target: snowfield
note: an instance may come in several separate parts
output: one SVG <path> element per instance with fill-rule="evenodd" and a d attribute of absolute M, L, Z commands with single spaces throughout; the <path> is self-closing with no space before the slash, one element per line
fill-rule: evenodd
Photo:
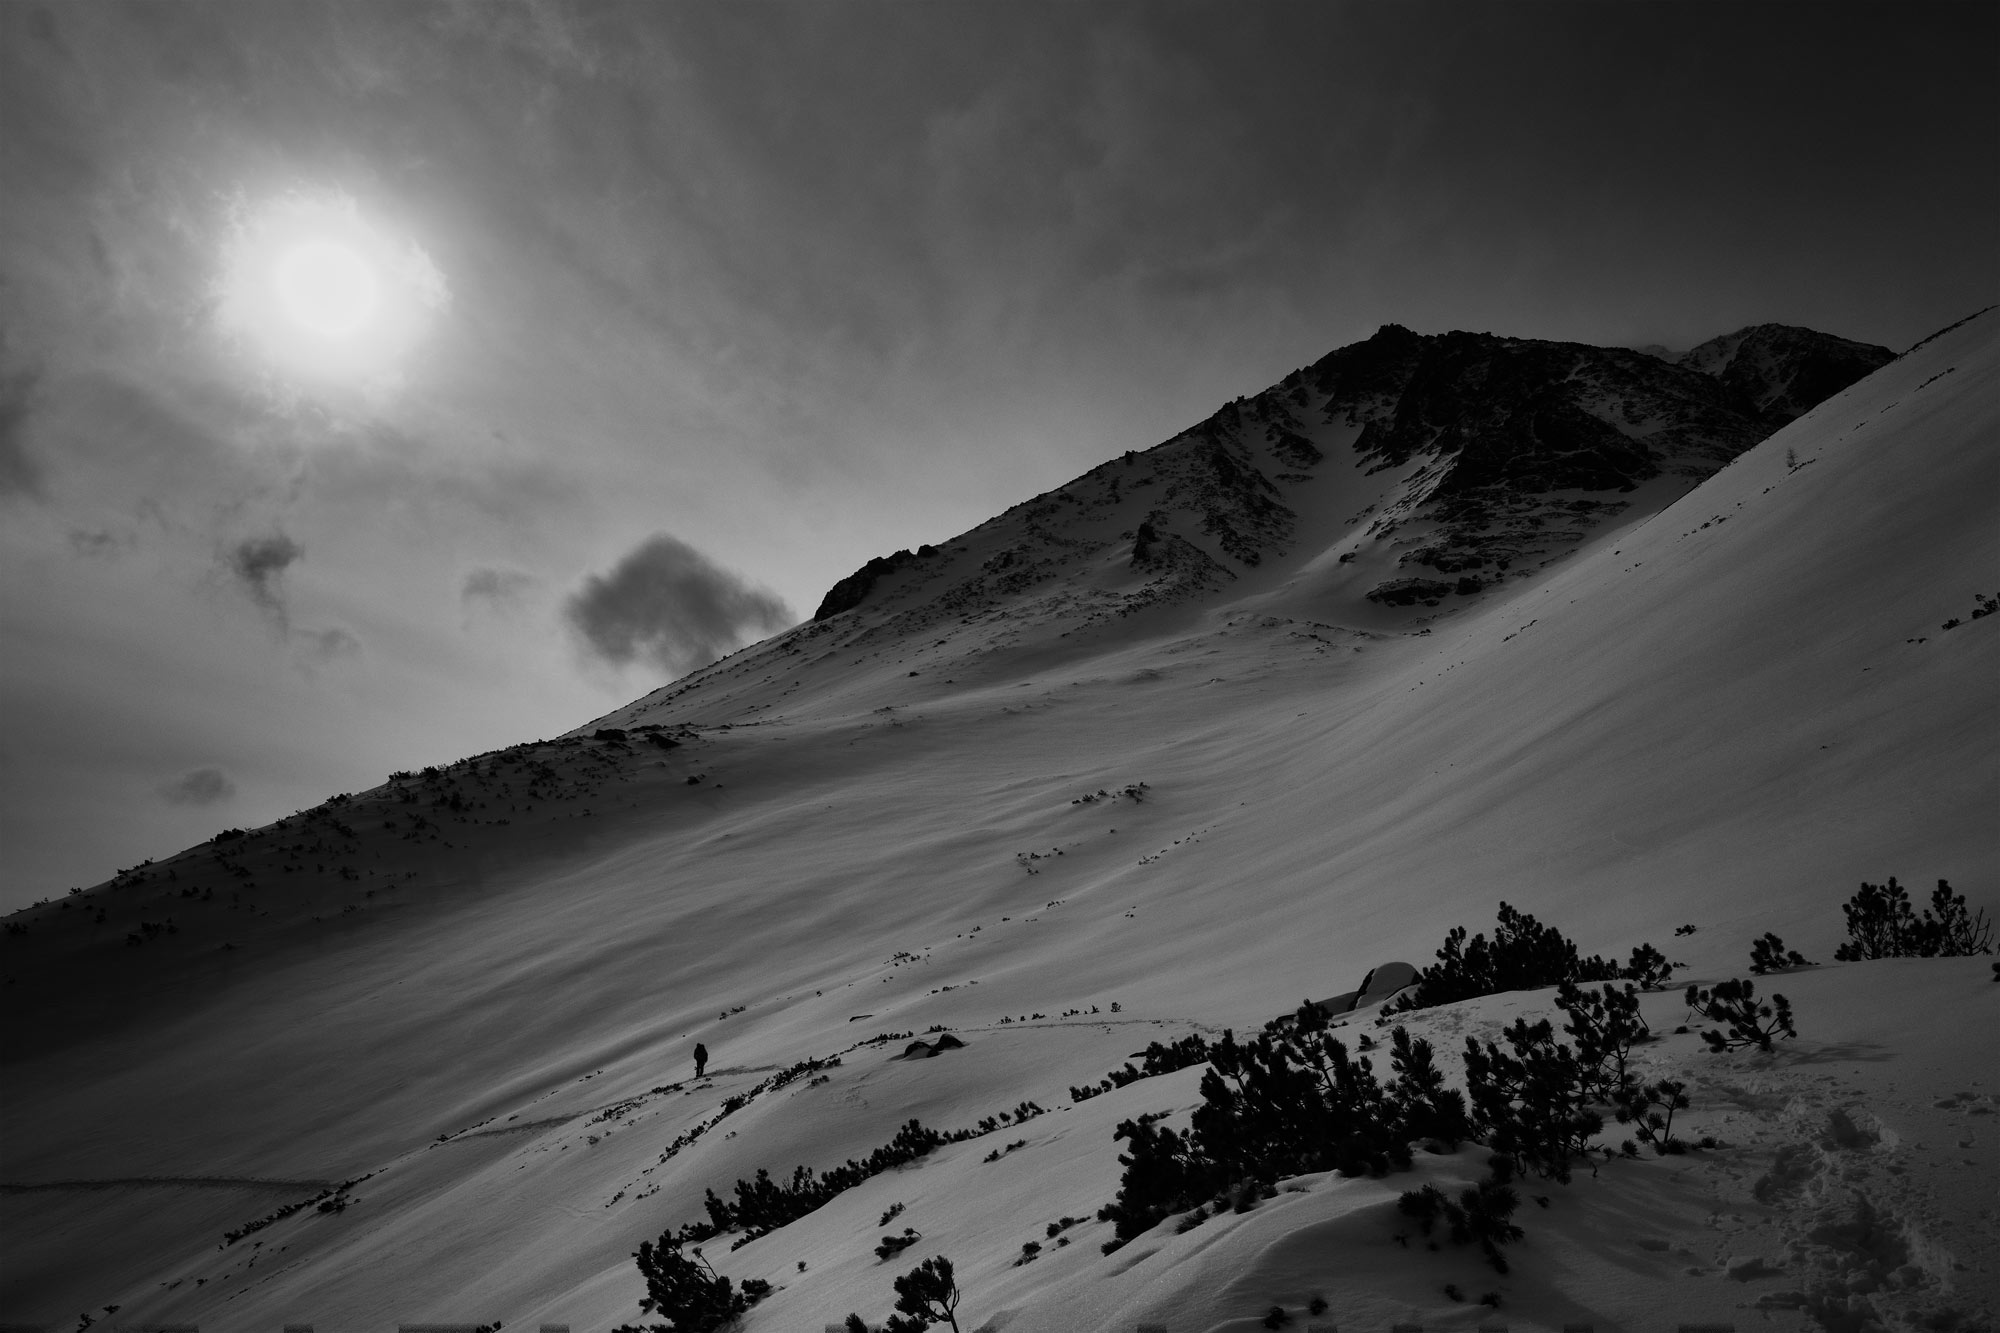
<path fill-rule="evenodd" d="M 1993 916 L 2000 903 L 2000 616 L 1968 617 L 2000 584 L 2000 312 L 1982 313 L 1877 370 L 1706 477 L 1651 482 L 1479 594 L 1396 608 L 1366 599 L 1434 520 L 1409 503 L 1402 532 L 1373 529 L 1425 462 L 1366 472 L 1349 424 L 1319 429 L 1315 480 L 1288 484 L 1288 519 L 1201 493 L 1262 556 L 1251 566 L 1187 522 L 1150 568 L 1118 536 L 1154 502 L 1096 476 L 1102 507 L 1044 498 L 965 537 L 950 569 L 996 567 L 977 598 L 942 607 L 943 564 L 899 565 L 853 608 L 785 632 L 572 733 L 392 781 L 14 916 L 3 943 L 7 1028 L 0 1321 L 200 1324 L 206 1333 L 440 1322 L 601 1330 L 640 1319 L 636 1245 L 703 1216 L 703 1191 L 867 1156 L 911 1119 L 951 1132 L 1031 1102 L 1045 1109 L 881 1174 L 741 1249 L 706 1246 L 720 1272 L 775 1285 L 743 1328 L 786 1333 L 890 1313 L 891 1279 L 935 1253 L 957 1265 L 963 1330 L 1254 1330 L 1277 1305 L 1300 1327 L 1663 1330 L 1691 1321 L 1780 1330 L 1982 1329 L 2000 1320 L 2000 988 L 1987 958 L 1832 963 L 1848 895 L 1894 874 L 1922 901 L 1941 878 Z M 1475 1179 L 1484 1153 L 1417 1154 L 1415 1171 L 1371 1180 L 1312 1174 L 1181 1234 L 1169 1222 L 1108 1255 L 1097 1210 L 1118 1191 L 1118 1122 L 1197 1106 L 1201 1066 L 1071 1101 L 1151 1041 L 1249 1030 L 1397 960 L 1426 965 L 1452 925 L 1488 932 L 1503 899 L 1607 957 L 1649 941 L 1684 967 L 1644 1008 L 1659 1039 L 1638 1048 L 1644 1076 L 1687 1079 L 1686 1135 L 1718 1146 L 1681 1157 L 1613 1161 L 1565 1186 L 1530 1179 L 1504 1276 L 1466 1247 L 1429 1252 L 1395 1209 L 1402 1190 Z M 1800 1034 L 1769 1053 L 1710 1054 L 1686 1023 L 1680 986 L 1748 975 L 1750 941 L 1769 930 L 1821 965 L 1756 980 L 1790 998 Z M 1407 1015 L 1455 1073 L 1463 1041 L 1551 1011 L 1552 992 L 1522 990 Z M 966 1043 L 929 1059 L 893 1058 L 940 1026 Z M 874 1246 L 907 1225 L 922 1239 L 885 1263 Z M 1162 453 L 1154 491 L 1197 477 Z M 1345 1018 L 1350 1034 L 1381 1037 L 1373 1006 Z"/>

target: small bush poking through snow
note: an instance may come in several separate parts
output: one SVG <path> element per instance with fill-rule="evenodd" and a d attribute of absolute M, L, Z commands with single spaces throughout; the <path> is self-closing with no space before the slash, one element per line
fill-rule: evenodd
<path fill-rule="evenodd" d="M 1624 973 L 1626 978 L 1637 983 L 1641 989 L 1649 991 L 1662 990 L 1671 980 L 1672 972 L 1686 964 L 1669 962 L 1662 953 L 1648 942 L 1635 947 Z M 1692 934 L 1692 927 L 1687 927 L 1687 932 Z"/>
<path fill-rule="evenodd" d="M 1461 1192 L 1455 1201 L 1432 1184 L 1400 1195 L 1398 1210 L 1414 1220 L 1424 1236 L 1429 1237 L 1441 1222 L 1454 1244 L 1478 1244 L 1489 1263 L 1500 1273 L 1508 1272 L 1508 1265 L 1498 1246 L 1521 1238 L 1524 1232 L 1510 1220 L 1519 1202 L 1517 1193 L 1503 1180 L 1504 1168 L 1498 1168 L 1496 1174 Z M 1449 1286 L 1445 1290 L 1456 1300 L 1463 1299 Z M 1506 1160 L 1498 1158 L 1495 1167 Z"/>
<path fill-rule="evenodd" d="M 884 1235 L 874 1251 L 878 1259 L 885 1261 L 894 1257 L 918 1242 L 922 1238 L 914 1229 L 906 1227 L 901 1235 Z"/>
<path fill-rule="evenodd" d="M 1754 1045 L 1767 1053 L 1773 1049 L 1772 1038 L 1781 1032 L 1789 1039 L 1797 1036 L 1788 1002 L 1784 996 L 1774 993 L 1769 1003 L 1760 1003 L 1754 996 L 1754 983 L 1743 978 L 1718 983 L 1711 991 L 1690 984 L 1686 993 L 1688 1007 L 1707 1019 L 1728 1024 L 1728 1033 L 1712 1030 L 1701 1034 L 1711 1050 L 1718 1053 Z"/>
<path fill-rule="evenodd" d="M 746 1279 L 739 1291 L 727 1276 L 718 1275 L 696 1248 L 691 1257 L 682 1253 L 681 1243 L 669 1234 L 662 1236 L 657 1244 L 642 1241 L 634 1258 L 647 1283 L 648 1296 L 640 1301 L 642 1311 L 663 1316 L 669 1323 L 640 1326 L 623 1325 L 613 1333 L 714 1333 L 735 1320 L 771 1291 L 770 1283 L 757 1279 Z"/>
<path fill-rule="evenodd" d="M 894 1280 L 894 1289 L 897 1294 L 896 1311 L 882 1327 L 882 1333 L 921 1333 L 935 1323 L 945 1323 L 956 1333 L 960 1331 L 954 1314 L 963 1295 L 956 1286 L 953 1266 L 944 1256 L 934 1256 L 909 1273 Z M 849 1333 L 868 1333 L 867 1326 L 857 1314 L 850 1313 L 844 1324 Z"/>
<path fill-rule="evenodd" d="M 1970 614 L 1970 619 L 1975 620 L 2000 612 L 2000 595 L 1991 596 L 1974 593 L 1975 608 Z M 1958 627 L 1965 622 L 1953 616 L 1941 625 L 1941 629 L 1949 631 Z"/>
<path fill-rule="evenodd" d="M 1684 1082 L 1664 1079 L 1651 1084 L 1636 1084 L 1617 1099 L 1616 1119 L 1621 1123 L 1632 1124 L 1639 1140 L 1652 1146 L 1657 1155 L 1679 1155 L 1686 1151 L 1685 1144 L 1671 1133 L 1673 1113 L 1690 1105 Z M 1637 1156 L 1636 1148 L 1628 1139 L 1625 1146 L 1626 1156 Z"/>
<path fill-rule="evenodd" d="M 1781 938 L 1774 933 L 1767 933 L 1753 943 L 1751 957 L 1751 970 L 1753 974 L 1762 975 L 1772 972 L 1816 965 L 1795 950 L 1787 950 Z"/>

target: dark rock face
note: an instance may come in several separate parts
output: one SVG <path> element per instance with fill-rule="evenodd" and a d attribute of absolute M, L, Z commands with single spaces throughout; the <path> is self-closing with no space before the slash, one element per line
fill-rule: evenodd
<path fill-rule="evenodd" d="M 1699 480 L 1768 434 L 1714 378 L 1640 352 L 1456 332 L 1426 339 L 1392 325 L 1367 341 L 1332 353 L 1308 373 L 1327 396 L 1326 419 L 1363 427 L 1354 446 L 1371 472 L 1423 462 L 1409 497 L 1378 520 L 1381 536 L 1413 518 L 1439 524 L 1426 544 L 1398 561 L 1454 573 L 1486 566 L 1500 569 L 1538 547 L 1581 540 L 1598 523 L 1623 511 L 1622 501 L 1553 496 L 1561 492 L 1627 493 L 1664 473 Z"/>
<path fill-rule="evenodd" d="M 1778 429 L 1894 358 L 1889 348 L 1857 342 L 1805 328 L 1776 324 L 1761 324 L 1700 344 L 1678 359 L 1680 364 L 1716 378 L 1770 430 Z"/>
<path fill-rule="evenodd" d="M 1366 595 L 1368 600 L 1387 606 L 1436 605 L 1441 599 L 1454 591 L 1454 584 L 1422 578 L 1413 577 L 1387 581 L 1370 590 Z"/>
<path fill-rule="evenodd" d="M 867 562 L 861 569 L 837 582 L 825 596 L 813 617 L 814 621 L 824 620 L 861 604 L 881 578 L 934 553 L 936 548 L 926 545 L 914 553 L 908 549 L 900 550 L 887 557 L 876 557 Z"/>

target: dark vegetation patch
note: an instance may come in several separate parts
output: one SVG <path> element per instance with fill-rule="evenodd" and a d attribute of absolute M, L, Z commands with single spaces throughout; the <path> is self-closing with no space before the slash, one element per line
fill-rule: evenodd
<path fill-rule="evenodd" d="M 1072 1087 L 1074 1101 L 1195 1064 L 1208 1063 L 1187 1129 L 1170 1127 L 1161 1112 L 1119 1123 L 1121 1184 L 1096 1219 L 1114 1224 L 1108 1254 L 1178 1213 L 1182 1232 L 1226 1211 L 1247 1212 L 1277 1193 L 1277 1180 L 1320 1172 L 1379 1177 L 1412 1168 L 1414 1146 L 1446 1154 L 1471 1141 L 1488 1149 L 1486 1176 L 1454 1195 L 1431 1184 L 1402 1194 L 1397 1208 L 1415 1230 L 1393 1239 L 1476 1246 L 1495 1270 L 1508 1271 L 1502 1246 L 1522 1238 L 1515 1182 L 1530 1174 L 1568 1184 L 1575 1168 L 1638 1156 L 1642 1143 L 1663 1157 L 1691 1150 L 1672 1130 L 1675 1114 L 1691 1105 L 1684 1081 L 1640 1078 L 1632 1052 L 1654 1037 L 1640 1009 L 1640 990 L 1662 988 L 1678 965 L 1642 944 L 1625 966 L 1581 954 L 1566 936 L 1502 902 L 1493 940 L 1456 928 L 1390 1012 L 1408 1011 L 1509 990 L 1555 986 L 1565 1042 L 1549 1019 L 1516 1018 L 1497 1042 L 1466 1038 L 1464 1089 L 1447 1087 L 1431 1044 L 1399 1025 L 1390 1029 L 1388 1077 L 1378 1076 L 1368 1055 L 1350 1053 L 1325 1006 L 1308 1002 L 1244 1042 L 1227 1030 L 1213 1043 L 1196 1034 L 1172 1043 L 1155 1042 L 1095 1087 Z M 682 1247 L 741 1229 L 737 1246 L 784 1225 L 864 1180 L 934 1150 L 1043 1113 L 1025 1101 L 1016 1109 L 947 1136 L 911 1120 L 882 1149 L 820 1175 L 801 1165 L 785 1185 L 759 1170 L 754 1181 L 738 1180 L 733 1203 L 707 1191 L 708 1221 L 669 1232 L 634 1256 L 677 1281 L 692 1314 L 670 1328 L 713 1330 L 769 1289 L 734 1289 L 707 1265 L 681 1257 Z M 1839 957 L 1935 956 L 1989 952 L 1990 926 L 1942 881 L 1920 918 L 1894 878 L 1862 889 L 1846 906 L 1850 937 Z M 1797 1036 L 1786 997 L 1759 998 L 1747 978 L 1685 992 L 1692 1013 L 1718 1026 L 1701 1034 L 1711 1051 L 1772 1050 L 1775 1038 Z M 956 1296 L 948 1261 L 926 1260 L 921 1287 L 948 1295 L 948 1303 L 925 1305 L 914 1297 L 885 1327 L 906 1333 L 952 1317 Z M 1755 942 L 1752 961 L 1765 971 L 1813 965 L 1770 933 Z M 889 1259 L 922 1238 L 908 1227 L 876 1245 L 878 1257 Z M 1632 1133 L 1613 1148 L 1599 1142 L 1609 1116 Z M 1079 1218 L 1064 1217 L 1046 1230 L 1059 1246 Z M 1029 1240 L 1013 1264 L 1033 1263 L 1045 1246 Z M 1019 1139 L 988 1155 L 989 1162 L 1026 1144 Z M 896 1204 L 880 1217 L 885 1228 L 903 1209 Z M 849 1330 L 870 1327 L 850 1314 Z"/>
<path fill-rule="evenodd" d="M 1648 943 L 1637 947 L 1624 967 L 1598 956 L 1581 957 L 1574 942 L 1502 901 L 1492 941 L 1482 933 L 1467 940 L 1466 928 L 1454 927 L 1437 953 L 1438 965 L 1418 970 L 1417 981 L 1389 1004 L 1389 1013 L 1400 1013 L 1511 990 L 1539 989 L 1562 984 L 1629 979 L 1650 990 L 1664 985 L 1676 967 Z"/>
<path fill-rule="evenodd" d="M 2000 595 L 1992 596 L 1974 593 L 1975 609 L 1970 613 L 1969 620 L 1976 620 L 2000 612 Z M 1942 624 L 1941 629 L 1948 631 L 1958 627 L 1965 622 L 1954 616 Z"/>
<path fill-rule="evenodd" d="M 1147 1078 L 1156 1077 L 1208 1061 L 1211 1047 L 1199 1033 L 1190 1035 L 1172 1043 L 1151 1042 L 1144 1051 L 1135 1053 L 1132 1058 L 1142 1062 L 1137 1068 L 1129 1062 L 1119 1069 L 1111 1071 L 1096 1085 L 1072 1085 L 1069 1091 L 1074 1104 Z"/>
<path fill-rule="evenodd" d="M 376 1173 L 371 1172 L 322 1190 L 311 1197 L 286 1204 L 261 1217 L 225 1233 L 223 1243 L 225 1247 L 290 1216 L 312 1207 L 322 1214 L 333 1214 L 343 1211 L 354 1202 L 350 1191 Z"/>
<path fill-rule="evenodd" d="M 1782 939 L 1774 933 L 1769 932 L 1753 942 L 1751 956 L 1751 972 L 1759 976 L 1774 972 L 1817 966 L 1796 950 L 1787 949 Z"/>
<path fill-rule="evenodd" d="M 1892 875 L 1884 886 L 1863 882 L 1858 892 L 1843 906 L 1849 939 L 1835 950 L 1837 961 L 1857 961 L 1890 957 L 1964 956 L 1991 952 L 1992 928 L 1983 910 L 1968 914 L 1964 894 L 1953 895 L 1947 881 L 1939 879 L 1929 907 L 1919 918 L 1913 911 L 1906 891 Z"/>
<path fill-rule="evenodd" d="M 726 1232 L 741 1231 L 730 1247 L 738 1248 L 818 1209 L 838 1195 L 879 1174 L 924 1157 L 940 1146 L 967 1141 L 1047 1113 L 1033 1101 L 1023 1101 L 1014 1109 L 982 1118 L 975 1127 L 948 1132 L 933 1131 L 914 1118 L 900 1128 L 893 1139 L 865 1157 L 819 1173 L 804 1165 L 797 1166 L 789 1179 L 781 1182 L 761 1167 L 752 1180 L 737 1179 L 732 1200 L 722 1198 L 712 1189 L 705 1192 L 704 1207 L 709 1220 L 689 1223 L 663 1237 L 682 1245 L 700 1244 Z"/>

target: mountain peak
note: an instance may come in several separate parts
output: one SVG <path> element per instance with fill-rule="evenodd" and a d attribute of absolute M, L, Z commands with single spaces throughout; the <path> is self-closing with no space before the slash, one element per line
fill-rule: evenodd
<path fill-rule="evenodd" d="M 1893 359 L 1895 354 L 1885 347 L 1858 342 L 1798 326 L 1766 323 L 1753 325 L 1698 345 L 1679 357 L 1677 363 L 1715 378 L 1743 400 L 1759 420 L 1772 430 L 1798 418 L 1820 402 Z"/>
<path fill-rule="evenodd" d="M 1145 452 L 1128 452 L 943 544 L 876 558 L 832 586 L 814 616 L 814 628 L 877 639 L 1003 610 L 1031 638 L 1038 626 L 1065 638 L 1144 611 L 1246 598 L 1278 601 L 1374 628 L 1398 627 L 1434 607 L 1530 576 L 1589 540 L 1607 522 L 1633 519 L 1670 503 L 1776 428 L 1891 358 L 1888 350 L 1774 323 L 1750 327 L 1671 359 L 1636 350 L 1455 331 L 1429 336 L 1389 323 L 1365 340 L 1336 350 Z"/>

